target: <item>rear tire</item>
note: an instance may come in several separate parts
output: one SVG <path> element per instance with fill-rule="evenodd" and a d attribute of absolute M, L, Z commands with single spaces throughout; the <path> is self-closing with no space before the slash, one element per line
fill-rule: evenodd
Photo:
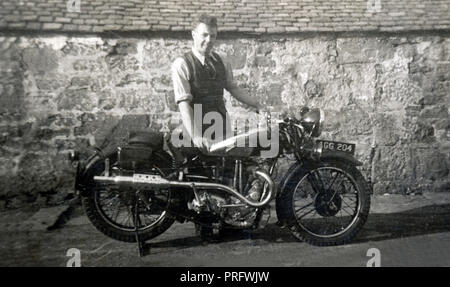
<path fill-rule="evenodd" d="M 349 243 L 355 237 L 367 220 L 370 207 L 370 187 L 358 169 L 353 165 L 349 163 L 331 159 L 327 159 L 319 163 L 309 163 L 296 169 L 279 196 L 276 203 L 278 217 L 297 239 L 314 245 L 325 246 L 337 245 Z M 322 181 L 317 179 L 323 177 Z M 341 182 L 336 185 L 336 181 Z"/>
<path fill-rule="evenodd" d="M 107 213 L 104 207 L 100 204 L 101 196 L 110 196 L 110 205 L 115 201 L 117 206 L 116 210 L 119 214 L 121 208 L 127 208 L 130 215 L 132 214 L 131 209 L 134 204 L 123 203 L 123 199 L 118 197 L 126 192 L 130 193 L 131 202 L 137 199 L 132 197 L 136 190 L 125 191 L 121 190 L 112 191 L 111 189 L 97 184 L 93 181 L 93 176 L 103 174 L 105 169 L 105 161 L 100 159 L 93 166 L 94 170 L 89 181 L 90 183 L 86 195 L 82 197 L 82 204 L 88 218 L 95 227 L 97 229 L 108 237 L 125 242 L 136 242 L 136 235 L 134 225 L 134 220 L 130 218 L 130 225 L 117 222 L 117 218 L 110 218 Z M 139 203 L 144 212 L 140 218 L 140 223 L 144 222 L 139 228 L 140 240 L 145 241 L 155 237 L 161 234 L 169 228 L 174 222 L 175 218 L 159 208 L 152 210 L 148 210 L 145 206 L 143 202 Z M 149 216 L 160 211 L 161 213 L 153 223 L 146 224 L 145 220 L 145 216 Z M 109 157 L 112 166 L 116 160 L 115 155 Z M 167 191 L 169 201 L 171 192 Z"/>

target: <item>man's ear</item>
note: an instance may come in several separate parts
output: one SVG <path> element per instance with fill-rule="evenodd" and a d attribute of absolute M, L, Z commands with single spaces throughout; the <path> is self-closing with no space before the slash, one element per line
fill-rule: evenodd
<path fill-rule="evenodd" d="M 191 35 L 193 39 L 194 38 L 196 31 L 195 33 L 195 29 L 191 31 Z"/>

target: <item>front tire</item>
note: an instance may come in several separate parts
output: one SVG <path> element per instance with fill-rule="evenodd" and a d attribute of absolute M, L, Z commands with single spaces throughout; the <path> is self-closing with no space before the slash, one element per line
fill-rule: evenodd
<path fill-rule="evenodd" d="M 359 170 L 352 164 L 338 160 L 328 159 L 318 163 L 308 163 L 296 169 L 286 184 L 277 200 L 277 214 L 284 224 L 297 239 L 314 245 L 323 246 L 339 245 L 349 243 L 358 233 L 366 221 L 369 213 L 370 205 L 370 188 Z"/>

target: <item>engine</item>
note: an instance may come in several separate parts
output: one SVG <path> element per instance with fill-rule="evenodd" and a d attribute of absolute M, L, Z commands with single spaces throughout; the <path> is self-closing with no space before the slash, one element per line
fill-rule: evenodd
<path fill-rule="evenodd" d="M 250 226 L 253 222 L 256 216 L 256 208 L 250 207 L 244 204 L 238 199 L 224 192 L 213 190 L 198 190 L 196 197 L 187 205 L 190 209 L 194 210 L 198 213 L 210 213 L 221 218 L 227 224 L 238 227 L 243 227 Z M 247 199 L 257 201 L 261 199 L 263 188 L 263 184 L 260 179 L 253 179 L 246 187 L 243 193 Z"/>

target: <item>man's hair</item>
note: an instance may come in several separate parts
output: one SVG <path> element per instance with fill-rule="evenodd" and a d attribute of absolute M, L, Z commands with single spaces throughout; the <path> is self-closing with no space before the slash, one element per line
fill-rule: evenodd
<path fill-rule="evenodd" d="M 208 26 L 212 27 L 217 28 L 217 18 L 213 16 L 210 16 L 205 14 L 201 14 L 194 20 L 192 30 L 196 29 L 198 25 L 202 23 Z"/>

